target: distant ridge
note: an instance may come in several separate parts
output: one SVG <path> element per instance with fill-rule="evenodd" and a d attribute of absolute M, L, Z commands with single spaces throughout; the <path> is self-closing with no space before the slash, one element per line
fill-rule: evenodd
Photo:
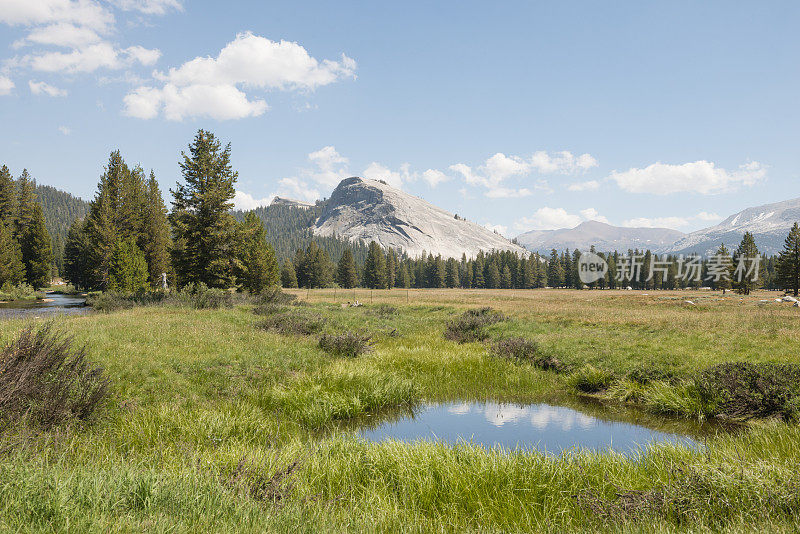
<path fill-rule="evenodd" d="M 588 250 L 592 245 L 599 251 L 626 251 L 630 249 L 657 249 L 670 245 L 687 234 L 676 230 L 665 228 L 637 228 L 619 227 L 597 221 L 586 221 L 571 229 L 566 229 L 535 231 L 526 232 L 517 237 L 516 241 L 530 251 L 545 254 L 554 249 L 561 251 L 567 249 Z"/>
<path fill-rule="evenodd" d="M 711 253 L 719 248 L 720 243 L 724 243 L 729 250 L 736 248 L 745 232 L 752 233 L 759 251 L 770 255 L 777 254 L 782 249 L 784 241 L 793 224 L 800 221 L 800 198 L 793 199 L 749 208 L 732 215 L 717 225 L 690 233 L 671 245 L 663 248 L 660 252 L 679 253 L 694 252 L 704 254 Z"/>

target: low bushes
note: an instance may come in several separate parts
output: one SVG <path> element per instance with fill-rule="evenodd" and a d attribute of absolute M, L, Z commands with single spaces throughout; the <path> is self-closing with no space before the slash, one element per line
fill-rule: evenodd
<path fill-rule="evenodd" d="M 551 355 L 544 353 L 536 342 L 522 337 L 512 337 L 499 340 L 492 343 L 490 350 L 493 355 L 499 357 L 512 359 L 519 362 L 525 362 L 530 363 L 544 370 L 549 370 L 560 372 L 564 370 L 564 366 L 558 359 Z"/>
<path fill-rule="evenodd" d="M 480 341 L 485 341 L 488 337 L 488 333 L 485 332 L 484 327 L 506 320 L 506 317 L 501 313 L 488 307 L 478 309 L 468 310 L 457 318 L 449 322 L 446 326 L 444 334 L 445 338 L 458 343 L 462 343 Z"/>
<path fill-rule="evenodd" d="M 44 294 L 36 291 L 33 287 L 25 283 L 14 286 L 7 282 L 0 288 L 0 301 L 34 300 L 38 298 L 43 298 Z"/>
<path fill-rule="evenodd" d="M 800 409 L 800 364 L 781 364 L 736 362 L 722 364 L 711 367 L 700 373 L 694 380 L 701 396 L 708 404 L 714 415 L 736 418 L 764 417 L 778 415 L 787 420 L 796 418 Z"/>
<path fill-rule="evenodd" d="M 101 369 L 86 360 L 85 347 L 75 348 L 73 339 L 57 331 L 49 323 L 37 329 L 29 327 L 0 352 L 0 431 L 23 420 L 43 429 L 47 429 L 72 420 L 87 420 L 108 395 L 108 382 Z"/>
<path fill-rule="evenodd" d="M 318 314 L 303 314 L 295 312 L 287 312 L 268 316 L 262 321 L 256 324 L 257 327 L 264 330 L 273 331 L 286 335 L 303 335 L 308 336 L 320 332 L 326 323 L 326 319 L 322 316 Z"/>
<path fill-rule="evenodd" d="M 319 340 L 319 347 L 326 352 L 337 356 L 354 357 L 371 350 L 371 336 L 366 334 L 352 331 L 347 331 L 341 334 L 323 334 Z"/>

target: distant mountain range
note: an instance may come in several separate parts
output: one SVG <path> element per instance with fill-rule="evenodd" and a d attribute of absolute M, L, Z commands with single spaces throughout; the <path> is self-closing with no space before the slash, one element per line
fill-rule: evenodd
<path fill-rule="evenodd" d="M 414 258 L 425 252 L 440 254 L 446 258 L 460 258 L 464 253 L 468 257 L 474 257 L 479 251 L 506 250 L 523 253 L 525 249 L 502 236 L 474 223 L 460 218 L 419 198 L 392 187 L 381 181 L 352 177 L 341 181 L 325 204 L 313 230 L 316 236 L 337 236 L 351 241 L 368 242 L 374 240 L 384 247 L 403 251 Z"/>
<path fill-rule="evenodd" d="M 530 251 L 546 254 L 552 249 L 560 251 L 567 249 L 588 250 L 593 244 L 598 251 L 626 251 L 630 249 L 660 249 L 674 243 L 686 235 L 679 231 L 666 228 L 637 228 L 619 227 L 597 221 L 586 221 L 571 229 L 532 231 L 521 234 L 515 240 Z"/>
<path fill-rule="evenodd" d="M 530 251 L 546 253 L 553 248 L 558 250 L 571 249 L 587 250 L 593 245 L 600 251 L 626 251 L 630 249 L 649 250 L 662 254 L 667 253 L 684 254 L 689 253 L 712 254 L 723 243 L 731 250 L 736 248 L 745 232 L 751 232 L 760 251 L 769 255 L 777 254 L 782 249 L 784 240 L 793 224 L 800 221 L 800 198 L 749 208 L 732 215 L 717 225 L 687 234 L 667 228 L 634 228 L 618 227 L 595 221 L 584 222 L 572 229 L 567 229 L 526 232 L 517 237 L 516 241 Z"/>
<path fill-rule="evenodd" d="M 744 233 L 748 231 L 752 233 L 760 252 L 772 255 L 781 251 L 786 237 L 793 224 L 800 221 L 800 198 L 749 208 L 732 215 L 717 225 L 690 233 L 670 246 L 665 248 L 663 252 L 682 253 L 692 252 L 705 253 L 713 252 L 719 248 L 720 243 L 724 243 L 729 249 L 737 247 Z"/>

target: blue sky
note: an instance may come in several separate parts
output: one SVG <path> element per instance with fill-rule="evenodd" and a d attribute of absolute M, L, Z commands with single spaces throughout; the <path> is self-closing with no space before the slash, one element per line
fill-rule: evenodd
<path fill-rule="evenodd" d="M 621 225 L 663 225 L 687 231 L 708 226 L 745 207 L 800 196 L 799 84 L 800 80 L 800 4 L 793 2 L 221 2 L 178 0 L 0 0 L 0 158 L 16 175 L 25 167 L 39 180 L 90 199 L 110 150 L 119 148 L 128 162 L 154 169 L 165 192 L 179 179 L 178 157 L 198 128 L 207 128 L 232 145 L 241 207 L 268 201 L 273 194 L 308 199 L 328 196 L 338 179 L 353 175 L 381 178 L 446 209 L 514 236 L 525 230 L 573 226 L 583 220 L 598 219 Z"/>

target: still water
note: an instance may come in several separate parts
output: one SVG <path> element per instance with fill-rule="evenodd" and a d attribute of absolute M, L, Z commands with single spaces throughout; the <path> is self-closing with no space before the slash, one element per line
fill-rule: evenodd
<path fill-rule="evenodd" d="M 524 405 L 482 402 L 469 403 L 428 404 L 410 414 L 360 429 L 360 435 L 369 440 L 378 441 L 390 439 L 405 441 L 429 440 L 452 444 L 468 442 L 488 448 L 500 446 L 506 449 L 532 449 L 554 454 L 572 450 L 587 449 L 598 451 L 611 450 L 625 454 L 634 454 L 652 443 L 680 443 L 692 447 L 698 446 L 698 442 L 684 433 L 658 430 L 629 422 L 601 418 L 567 407 L 540 403 Z"/>
<path fill-rule="evenodd" d="M 45 299 L 41 300 L 25 301 L 17 301 L 6 303 L 0 303 L 0 319 L 8 318 L 33 317 L 39 317 L 50 316 L 60 314 L 80 314 L 85 313 L 89 308 L 85 307 L 85 298 L 53 293 L 48 293 Z"/>

